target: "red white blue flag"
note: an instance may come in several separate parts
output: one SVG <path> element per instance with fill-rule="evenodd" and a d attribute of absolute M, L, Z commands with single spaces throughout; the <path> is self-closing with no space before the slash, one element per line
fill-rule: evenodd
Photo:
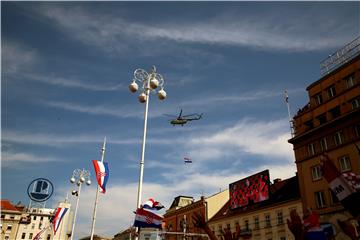
<path fill-rule="evenodd" d="M 97 181 L 100 188 L 100 192 L 103 193 L 107 192 L 106 191 L 106 186 L 109 176 L 109 172 L 108 163 L 95 160 L 91 161 L 93 162 L 94 167 Z"/>
<path fill-rule="evenodd" d="M 147 200 L 142 206 L 143 208 L 153 210 L 159 210 L 165 207 L 160 203 L 159 202 L 154 200 L 154 199 L 151 198 Z"/>
<path fill-rule="evenodd" d="M 138 208 L 136 211 L 136 213 L 134 225 L 135 227 L 144 228 L 157 228 L 161 229 L 163 217 L 160 216 L 154 213 L 149 211 L 142 208 Z"/>
<path fill-rule="evenodd" d="M 56 232 L 58 229 L 62 220 L 66 213 L 68 209 L 69 208 L 59 207 L 58 207 L 52 220 L 52 225 L 54 233 L 55 236 Z"/>

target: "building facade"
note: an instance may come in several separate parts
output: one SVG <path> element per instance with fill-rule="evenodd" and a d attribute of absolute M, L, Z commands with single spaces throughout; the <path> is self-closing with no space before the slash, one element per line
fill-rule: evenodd
<path fill-rule="evenodd" d="M 300 190 L 303 202 L 303 208 L 316 210 L 320 215 L 321 222 L 327 222 L 332 224 L 336 228 L 336 232 L 341 232 L 337 225 L 337 219 L 342 220 L 349 218 L 350 216 L 343 208 L 335 196 L 329 188 L 328 182 L 323 178 L 320 165 L 320 158 L 323 153 L 327 153 L 330 157 L 339 171 L 343 173 L 353 172 L 360 175 L 360 89 L 359 85 L 360 73 L 360 38 L 357 38 L 351 43 L 329 57 L 328 62 L 325 66 L 328 71 L 324 71 L 321 78 L 307 87 L 309 102 L 301 109 L 297 113 L 293 118 L 294 136 L 289 141 L 293 146 L 299 179 Z"/>
<path fill-rule="evenodd" d="M 27 208 L 23 205 L 12 205 L 10 201 L 6 200 L 1 200 L 2 209 L 1 210 L 1 240 L 31 240 L 40 232 L 44 230 L 41 234 L 42 239 L 47 240 L 67 240 L 71 236 L 72 222 L 72 213 L 70 210 L 71 204 L 66 201 L 59 203 L 58 207 L 65 207 L 70 209 L 65 214 L 55 235 L 53 229 L 49 226 L 51 225 L 50 221 L 54 215 L 56 209 L 44 208 Z"/>
<path fill-rule="evenodd" d="M 291 210 L 295 210 L 302 216 L 302 206 L 301 202 L 297 176 L 290 178 L 282 181 L 278 178 L 274 184 L 270 185 L 270 190 L 271 194 L 269 199 L 262 202 L 254 203 L 250 205 L 233 209 L 230 206 L 230 201 L 227 202 L 221 209 L 208 223 L 209 227 L 218 239 L 222 239 L 222 233 L 225 229 L 229 229 L 234 234 L 239 229 L 241 239 L 266 240 L 293 240 L 294 238 L 287 226 L 286 221 L 289 217 Z"/>
<path fill-rule="evenodd" d="M 0 227 L 1 231 L 0 238 L 2 240 L 12 240 L 16 238 L 16 234 L 17 234 L 21 217 L 21 211 L 20 211 L 8 200 L 5 199 L 0 201 L 1 205 L 1 218 Z"/>
<path fill-rule="evenodd" d="M 204 215 L 206 222 L 213 217 L 229 199 L 229 190 L 225 190 L 220 192 L 209 197 L 202 196 L 200 200 L 196 201 L 191 197 L 183 196 L 179 196 L 175 198 L 170 208 L 166 212 L 164 216 L 164 228 L 163 230 L 167 232 L 165 238 L 171 240 L 183 239 L 186 234 L 188 240 L 198 239 L 205 234 L 202 229 L 198 228 L 193 225 L 192 217 L 194 213 Z"/>

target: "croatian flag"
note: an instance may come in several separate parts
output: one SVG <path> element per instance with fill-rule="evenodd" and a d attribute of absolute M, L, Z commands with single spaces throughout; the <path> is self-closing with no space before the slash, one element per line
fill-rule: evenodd
<path fill-rule="evenodd" d="M 147 200 L 142 206 L 143 208 L 153 210 L 159 210 L 165 207 L 160 203 L 151 198 Z"/>
<path fill-rule="evenodd" d="M 146 210 L 142 208 L 138 208 L 136 211 L 136 213 L 134 225 L 135 227 L 146 228 L 157 228 L 161 229 L 163 217 L 160 216 L 156 214 Z"/>
<path fill-rule="evenodd" d="M 60 225 L 60 224 L 68 209 L 69 208 L 59 207 L 58 207 L 52 221 L 52 223 L 54 234 L 55 235 Z"/>
<path fill-rule="evenodd" d="M 95 160 L 93 160 L 94 170 L 95 168 L 96 177 L 100 190 L 101 193 L 105 193 L 106 191 L 106 186 L 109 176 L 109 172 L 108 163 Z"/>

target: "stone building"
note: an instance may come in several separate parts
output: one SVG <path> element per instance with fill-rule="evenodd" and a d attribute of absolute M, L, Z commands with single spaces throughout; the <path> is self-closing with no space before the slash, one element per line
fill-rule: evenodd
<path fill-rule="evenodd" d="M 297 113 L 293 118 L 294 136 L 289 141 L 293 146 L 299 179 L 300 190 L 303 202 L 303 208 L 316 210 L 320 215 L 320 219 L 322 223 L 331 223 L 335 228 L 336 232 L 341 232 L 336 221 L 346 219 L 350 217 L 331 190 L 328 183 L 324 178 L 321 171 L 320 162 L 320 158 L 323 153 L 327 153 L 330 157 L 337 168 L 342 173 L 352 173 L 360 174 L 360 89 L 359 85 L 360 73 L 360 39 L 359 37 L 323 61 L 321 65 L 322 75 L 318 80 L 309 85 L 306 89 L 308 93 L 309 102 L 301 109 Z M 341 239 L 345 237 L 340 234 L 336 239 Z"/>

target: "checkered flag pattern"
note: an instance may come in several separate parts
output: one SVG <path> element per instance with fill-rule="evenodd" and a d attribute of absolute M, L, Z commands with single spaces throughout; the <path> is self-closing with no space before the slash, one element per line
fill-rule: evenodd
<path fill-rule="evenodd" d="M 360 175 L 358 175 L 352 172 L 347 172 L 349 173 L 342 173 L 343 177 L 346 179 L 350 186 L 352 186 L 356 191 L 360 191 Z"/>

